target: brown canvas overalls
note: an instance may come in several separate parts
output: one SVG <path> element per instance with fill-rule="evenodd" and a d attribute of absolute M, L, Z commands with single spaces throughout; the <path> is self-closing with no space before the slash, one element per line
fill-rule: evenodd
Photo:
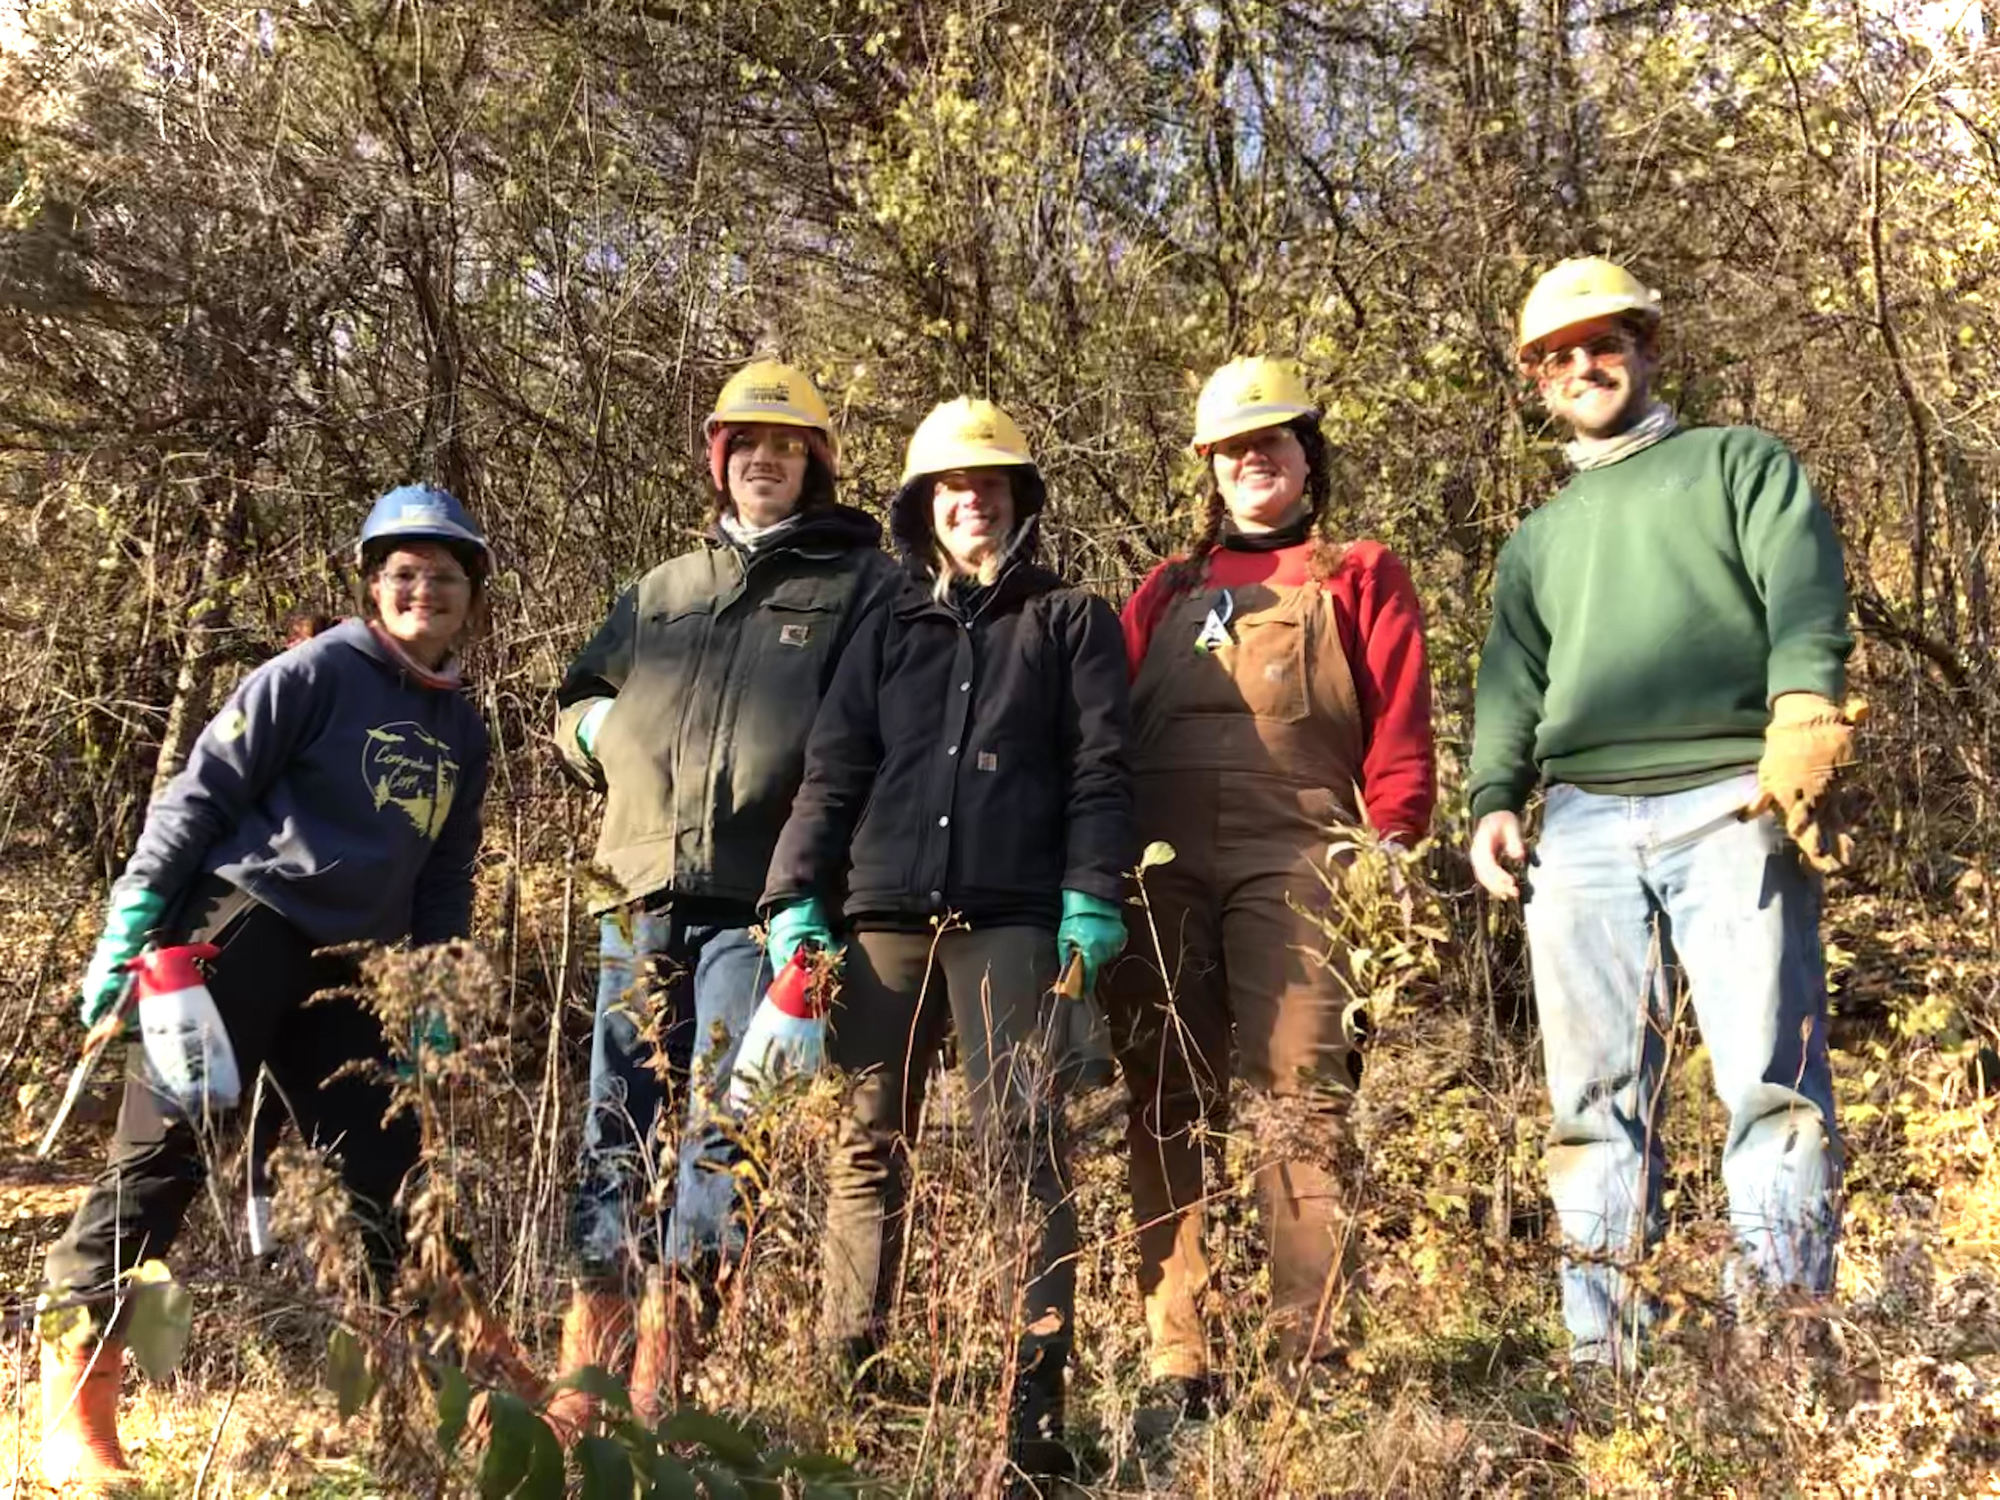
<path fill-rule="evenodd" d="M 1203 1376 L 1210 1367 L 1201 1303 L 1209 1274 L 1203 1244 L 1203 1146 L 1226 1133 L 1231 1069 L 1264 1098 L 1250 1126 L 1271 1265 L 1272 1319 L 1285 1360 L 1330 1354 L 1351 1337 L 1353 1257 L 1333 1169 L 1361 1059 L 1333 939 L 1305 912 L 1326 907 L 1328 845 L 1339 822 L 1356 823 L 1364 725 L 1328 595 L 1316 580 L 1297 588 L 1197 589 L 1176 599 L 1155 628 L 1133 689 L 1133 764 L 1140 838 L 1170 842 L 1176 858 L 1144 872 L 1145 905 L 1129 911 L 1130 942 L 1104 985 L 1121 1063 L 1132 1094 L 1127 1141 L 1154 1377 Z M 1196 649 L 1212 610 L 1227 622 Z"/>

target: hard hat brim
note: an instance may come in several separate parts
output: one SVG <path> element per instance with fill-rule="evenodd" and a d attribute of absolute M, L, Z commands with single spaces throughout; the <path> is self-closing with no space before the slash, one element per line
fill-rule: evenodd
<path fill-rule="evenodd" d="M 953 462 L 942 466 L 905 470 L 899 483 L 899 489 L 924 478 L 932 478 L 950 472 L 983 468 L 1005 468 L 1034 467 L 1032 460 L 1017 453 L 995 447 L 968 446 L 953 455 Z"/>
<path fill-rule="evenodd" d="M 1661 319 L 1661 312 L 1656 300 L 1651 302 L 1620 292 L 1579 299 L 1566 303 L 1560 321 L 1534 330 L 1522 329 L 1516 352 L 1518 360 L 1525 360 L 1532 349 L 1570 328 L 1608 317 L 1623 316 L 1637 317 L 1650 326 L 1657 326 Z"/>
<path fill-rule="evenodd" d="M 1227 418 L 1197 432 L 1190 443 L 1194 451 L 1204 455 L 1214 444 L 1248 432 L 1286 425 L 1301 418 L 1318 419 L 1321 413 L 1313 406 L 1294 403 L 1272 403 L 1263 406 L 1240 409 Z"/>
<path fill-rule="evenodd" d="M 426 541 L 464 544 L 475 548 L 490 570 L 493 565 L 493 553 L 491 545 L 484 537 L 450 523 L 413 523 L 407 527 L 390 526 L 375 531 L 355 544 L 354 560 L 356 568 L 363 566 L 368 548 L 380 543 L 392 544 L 415 541 Z"/>
<path fill-rule="evenodd" d="M 799 427 L 824 433 L 831 439 L 831 426 L 801 416 L 789 408 L 767 408 L 754 405 L 732 408 L 728 413 L 711 413 L 704 421 L 704 437 L 712 437 L 715 431 L 722 427 L 760 424 Z"/>

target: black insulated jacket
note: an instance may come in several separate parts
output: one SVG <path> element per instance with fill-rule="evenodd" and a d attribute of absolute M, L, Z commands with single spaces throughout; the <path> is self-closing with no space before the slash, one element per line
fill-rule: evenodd
<path fill-rule="evenodd" d="M 1034 563 L 1038 481 L 1022 497 L 1023 517 L 1002 571 L 990 587 L 965 596 L 956 609 L 936 600 L 916 561 L 930 555 L 927 487 L 920 503 L 907 488 L 892 508 L 892 529 L 909 571 L 901 590 L 862 621 L 845 650 L 808 739 L 804 779 L 773 856 L 762 903 L 769 909 L 813 894 L 843 907 L 853 926 L 919 927 L 950 911 L 975 925 L 1057 925 L 1066 886 L 1117 901 L 1138 854 L 1125 752 L 1129 687 L 1120 628 L 1106 603 Z"/>

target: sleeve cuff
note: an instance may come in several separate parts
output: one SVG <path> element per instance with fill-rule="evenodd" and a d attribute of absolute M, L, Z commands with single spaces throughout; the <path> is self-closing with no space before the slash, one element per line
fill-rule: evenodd
<path fill-rule="evenodd" d="M 1475 791 L 1471 799 L 1471 812 L 1475 824 L 1491 813 L 1504 812 L 1520 813 L 1525 799 L 1517 799 L 1508 788 L 1501 786 L 1486 786 Z"/>

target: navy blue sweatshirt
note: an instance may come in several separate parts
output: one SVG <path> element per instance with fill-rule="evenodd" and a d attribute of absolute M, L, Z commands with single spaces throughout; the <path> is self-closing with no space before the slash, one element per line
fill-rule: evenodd
<path fill-rule="evenodd" d="M 481 838 L 480 809 L 488 777 L 489 739 L 478 712 L 463 692 L 420 685 L 360 620 L 351 619 L 253 670 L 199 736 L 186 766 L 152 807 L 121 884 L 139 883 L 173 903 L 202 875 L 214 874 L 243 890 L 322 945 L 359 941 L 431 943 L 469 933 L 473 866 Z"/>

